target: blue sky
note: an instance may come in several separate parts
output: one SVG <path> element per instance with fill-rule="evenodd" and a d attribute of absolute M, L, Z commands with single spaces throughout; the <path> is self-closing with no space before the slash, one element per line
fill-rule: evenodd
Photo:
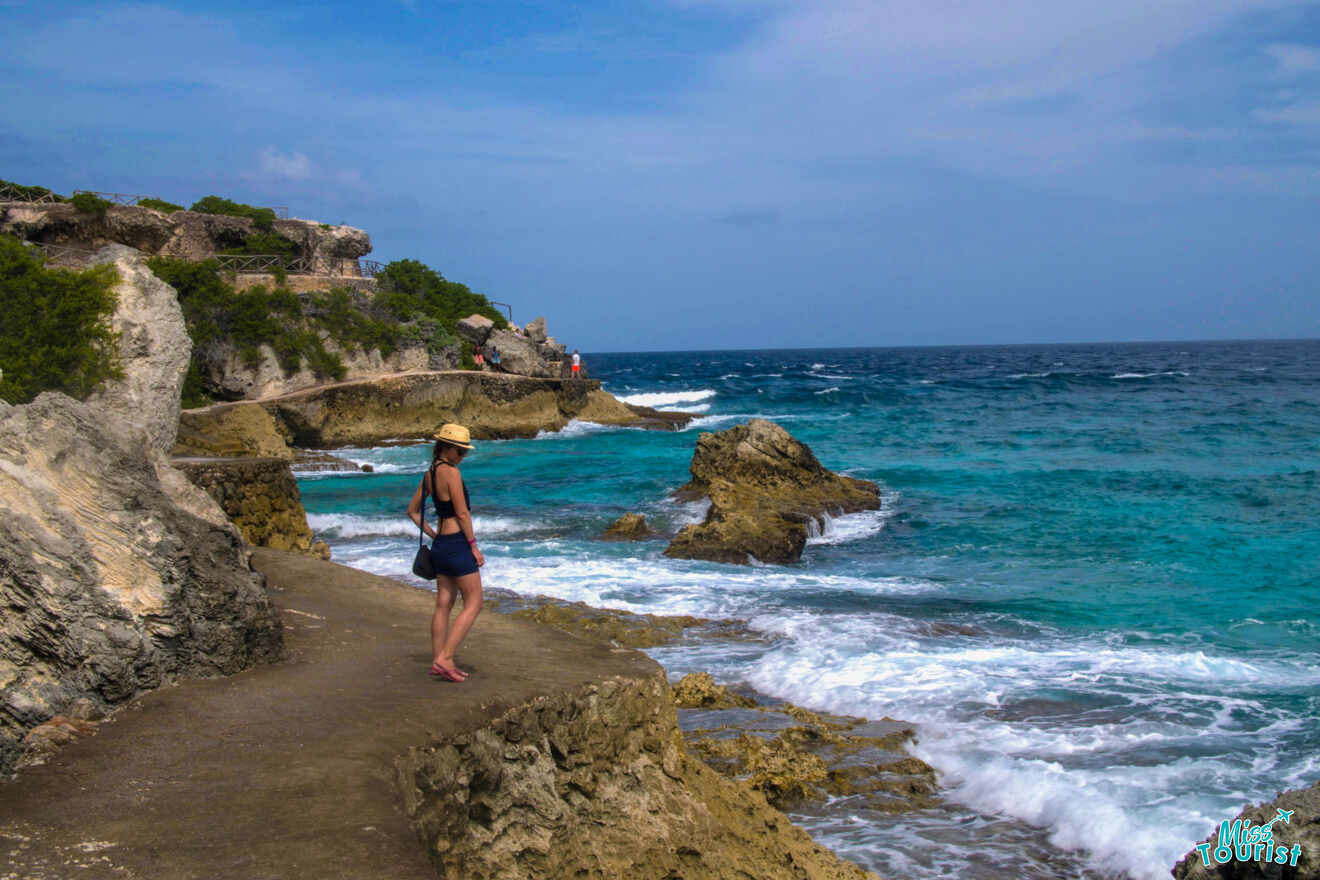
<path fill-rule="evenodd" d="M 0 177 L 31 184 L 152 194 L 185 204 L 211 193 L 257 204 L 288 205 L 296 216 L 366 228 L 382 261 L 411 256 L 513 308 L 519 322 L 543 313 L 556 337 L 586 351 L 1320 336 L 1320 4 L 1255 0 L 664 0 L 580 2 L 417 0 L 387 3 L 71 3 L 0 0 L 6 109 L 0 120 Z"/>

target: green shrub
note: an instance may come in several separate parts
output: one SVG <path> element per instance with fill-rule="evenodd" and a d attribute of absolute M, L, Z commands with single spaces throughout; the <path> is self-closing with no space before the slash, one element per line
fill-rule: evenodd
<path fill-rule="evenodd" d="M 183 206 L 179 205 L 158 198 L 150 197 L 137 200 L 137 204 L 142 207 L 153 209 L 169 214 L 184 210 Z"/>
<path fill-rule="evenodd" d="M 380 350 L 384 356 L 393 352 L 404 332 L 398 323 L 374 318 L 347 288 L 300 296 L 281 286 L 271 290 L 259 285 L 237 293 L 222 276 L 215 260 L 199 263 L 160 257 L 147 261 L 155 275 L 175 287 L 194 346 L 193 360 L 184 384 L 184 406 L 198 406 L 207 402 L 200 359 L 210 344 L 226 340 L 233 344 L 246 365 L 253 368 L 260 362 L 262 345 L 270 346 L 285 373 L 294 373 L 304 365 L 321 378 L 340 380 L 347 374 L 341 358 L 326 350 L 321 331 L 346 350 Z"/>
<path fill-rule="evenodd" d="M 26 186 L 10 181 L 0 179 L 0 187 L 7 187 L 13 190 L 19 198 L 34 200 L 47 196 L 58 202 L 66 202 L 67 199 L 44 187 L 38 186 Z"/>
<path fill-rule="evenodd" d="M 277 265 L 270 268 L 270 273 L 278 284 L 282 286 L 287 284 L 288 276 L 287 270 L 282 266 Z"/>
<path fill-rule="evenodd" d="M 114 288 L 119 276 L 113 266 L 98 266 L 81 272 L 45 268 L 43 256 L 26 248 L 12 236 L 0 236 L 0 312 L 5 318 L 0 324 L 0 398 L 11 403 L 28 403 L 44 390 L 60 391 L 81 400 L 107 379 L 123 376 L 117 360 L 117 337 L 109 322 L 117 303 Z"/>
<path fill-rule="evenodd" d="M 279 255 L 288 258 L 293 258 L 300 255 L 301 249 L 296 243 L 278 233 L 257 231 L 245 235 L 241 245 L 223 248 L 219 253 L 226 254 Z"/>
<path fill-rule="evenodd" d="M 269 208 L 261 208 L 225 199 L 218 196 L 211 195 L 203 198 L 194 203 L 189 210 L 196 212 L 247 218 L 252 220 L 257 229 L 268 232 L 272 229 L 275 218 L 275 212 Z"/>
<path fill-rule="evenodd" d="M 508 323 L 504 315 L 494 308 L 485 296 L 472 291 L 465 285 L 447 280 L 439 273 L 414 259 L 390 262 L 378 275 L 378 299 L 382 298 L 386 308 L 401 321 L 420 315 L 426 315 L 436 319 L 452 333 L 458 321 L 475 313 L 491 318 L 497 328 L 508 329 Z"/>
<path fill-rule="evenodd" d="M 69 200 L 78 211 L 100 217 L 104 217 L 113 203 L 89 192 L 78 192 Z"/>

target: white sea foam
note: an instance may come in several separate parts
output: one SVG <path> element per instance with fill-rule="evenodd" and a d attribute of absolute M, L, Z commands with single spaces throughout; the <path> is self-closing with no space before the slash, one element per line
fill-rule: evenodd
<path fill-rule="evenodd" d="M 536 439 L 554 438 L 559 439 L 571 439 L 593 434 L 612 431 L 629 430 L 628 426 L 613 426 L 575 419 L 571 419 L 563 428 L 558 431 L 541 430 L 536 434 Z"/>
<path fill-rule="evenodd" d="M 852 542 L 870 537 L 880 532 L 893 514 L 893 502 L 886 496 L 885 506 L 877 510 L 837 516 L 823 515 L 823 524 L 818 524 L 815 520 L 809 521 L 807 545 L 832 545 Z"/>
<path fill-rule="evenodd" d="M 838 386 L 833 386 L 819 391 L 813 392 L 816 395 L 821 395 L 835 393 L 841 390 Z"/>
<path fill-rule="evenodd" d="M 351 514 L 309 514 L 307 518 L 308 525 L 318 539 L 341 540 L 375 537 L 415 537 L 419 529 L 405 515 L 393 516 L 366 516 Z M 511 517 L 474 515 L 473 520 L 474 531 L 481 535 L 504 536 L 525 532 L 535 528 L 537 524 Z"/>
<path fill-rule="evenodd" d="M 1168 751 L 1205 748 L 1208 738 L 1240 741 L 1269 760 L 1251 772 L 1275 778 L 1297 776 L 1297 767 L 1275 767 L 1267 744 L 1304 728 L 1295 716 L 1274 716 L 1251 694 L 1287 686 L 1306 689 L 1320 686 L 1320 666 L 1304 661 L 1245 661 L 1193 651 L 1132 646 L 1099 639 L 1082 640 L 1046 633 L 1038 640 L 1006 640 L 1001 637 L 924 635 L 891 615 L 823 615 L 781 611 L 752 618 L 752 627 L 778 639 L 773 648 L 737 674 L 759 690 L 811 707 L 875 718 L 887 714 L 923 723 L 916 754 L 941 771 L 949 798 L 979 811 L 1010 816 L 1048 830 L 1052 844 L 1081 852 L 1095 869 L 1141 879 L 1167 877 L 1168 868 L 1231 806 L 1234 795 L 1221 776 L 1242 779 L 1242 769 L 1228 761 L 1167 760 Z M 1078 698 L 1035 699 L 1041 693 L 1076 694 Z"/>
<path fill-rule="evenodd" d="M 1109 378 L 1120 380 L 1149 378 L 1161 376 L 1176 376 L 1185 377 L 1189 375 L 1186 371 L 1163 371 L 1159 372 L 1141 373 L 1130 372 L 1115 374 Z"/>
<path fill-rule="evenodd" d="M 675 407 L 681 404 L 689 404 L 715 397 L 717 392 L 711 389 L 690 390 L 692 391 L 638 393 L 618 396 L 619 400 L 625 403 L 656 408 Z"/>

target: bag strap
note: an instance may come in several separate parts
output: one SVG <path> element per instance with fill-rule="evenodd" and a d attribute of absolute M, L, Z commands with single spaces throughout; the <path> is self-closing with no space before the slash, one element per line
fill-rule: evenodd
<path fill-rule="evenodd" d="M 424 526 L 426 509 L 427 489 L 427 479 L 430 473 L 429 468 L 427 473 L 423 475 L 421 486 L 422 491 L 421 506 L 421 513 L 419 525 L 419 548 L 425 546 L 424 541 Z"/>

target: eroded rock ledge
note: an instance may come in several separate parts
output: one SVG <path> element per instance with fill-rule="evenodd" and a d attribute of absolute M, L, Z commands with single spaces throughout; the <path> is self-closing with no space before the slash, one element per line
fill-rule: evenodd
<path fill-rule="evenodd" d="M 466 424 L 477 439 L 504 439 L 535 436 L 541 431 L 560 431 L 572 418 L 603 424 L 675 430 L 692 418 L 631 408 L 600 389 L 596 381 L 549 379 L 467 371 L 438 371 L 406 374 L 324 386 L 260 401 L 290 445 L 307 448 L 378 444 L 398 439 L 429 438 L 445 421 Z M 194 418 L 205 417 L 217 408 L 190 411 L 183 413 L 183 434 Z"/>
<path fill-rule="evenodd" d="M 444 878 L 475 880 L 513 877 L 668 878 L 865 878 L 874 876 L 823 848 L 745 785 L 725 779 L 685 752 L 665 674 L 659 668 L 643 678 L 616 677 L 541 698 L 509 710 L 484 727 L 430 747 L 412 749 L 396 762 L 408 814 Z"/>

